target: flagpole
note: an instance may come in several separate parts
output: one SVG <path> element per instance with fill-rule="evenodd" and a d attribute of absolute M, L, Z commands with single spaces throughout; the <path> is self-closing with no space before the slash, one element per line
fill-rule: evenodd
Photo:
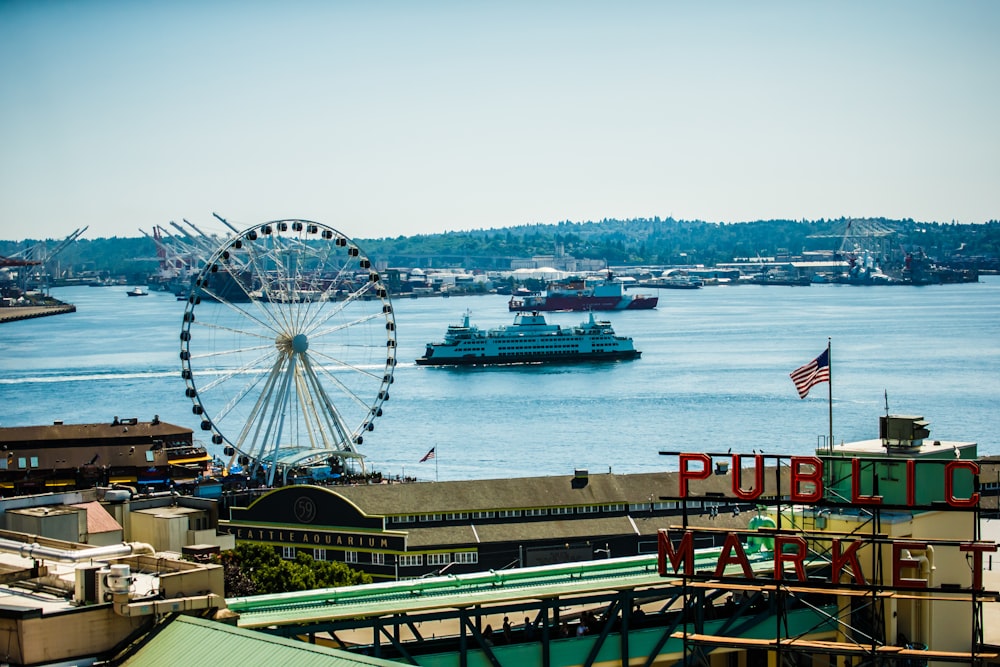
<path fill-rule="evenodd" d="M 439 457 L 437 454 L 436 449 L 436 445 L 435 447 L 435 458 L 434 456 L 435 464 L 435 482 L 439 481 L 438 470 L 438 463 Z"/>
<path fill-rule="evenodd" d="M 829 452 L 832 456 L 834 447 L 833 432 L 832 390 L 832 377 L 833 379 L 832 365 L 831 338 L 828 336 L 828 341 L 827 356 L 829 372 L 828 389 L 828 411 L 829 437 L 828 444 Z"/>

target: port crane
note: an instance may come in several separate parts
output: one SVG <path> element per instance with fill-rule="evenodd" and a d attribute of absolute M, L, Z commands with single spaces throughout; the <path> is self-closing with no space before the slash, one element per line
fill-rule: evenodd
<path fill-rule="evenodd" d="M 176 231 L 172 232 L 165 227 L 158 225 L 154 226 L 151 234 L 140 228 L 142 234 L 154 241 L 159 268 L 156 280 L 176 291 L 187 288 L 190 280 L 213 254 L 222 242 L 231 238 L 220 239 L 218 235 L 206 233 L 192 222 L 182 218 L 183 225 L 171 220 L 168 225 Z M 224 219 L 213 213 L 213 215 L 226 225 L 235 235 L 239 232 Z"/>
<path fill-rule="evenodd" d="M 52 274 L 51 261 L 86 232 L 89 226 L 85 226 L 75 230 L 59 242 L 53 249 L 49 250 L 46 241 L 41 241 L 33 244 L 15 253 L 9 257 L 0 257 L 0 269 L 36 267 L 43 267 L 15 272 L 14 283 L 21 292 L 29 291 L 33 283 L 43 292 L 47 291 L 49 278 Z"/>

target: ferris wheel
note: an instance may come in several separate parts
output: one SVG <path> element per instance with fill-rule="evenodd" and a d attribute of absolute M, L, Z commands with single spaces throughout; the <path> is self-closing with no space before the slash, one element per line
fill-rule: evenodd
<path fill-rule="evenodd" d="M 396 360 L 395 322 L 387 287 L 367 256 L 346 235 L 318 222 L 288 219 L 258 224 L 230 237 L 211 255 L 193 281 L 183 317 L 180 355 L 187 396 L 214 444 L 223 445 L 225 454 L 249 469 L 253 476 L 265 476 L 268 485 L 295 467 L 328 462 L 336 473 L 358 464 L 364 473 L 364 457 L 357 451 L 388 398 Z"/>

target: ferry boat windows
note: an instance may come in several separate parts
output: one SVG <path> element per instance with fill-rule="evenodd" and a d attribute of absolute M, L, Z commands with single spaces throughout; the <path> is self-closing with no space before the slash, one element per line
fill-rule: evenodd
<path fill-rule="evenodd" d="M 478 552 L 458 552 L 454 553 L 454 562 L 458 564 L 474 564 L 478 563 Z"/>
<path fill-rule="evenodd" d="M 427 554 L 427 566 L 438 565 L 445 565 L 451 562 L 451 553 L 444 553 L 442 554 Z"/>
<path fill-rule="evenodd" d="M 398 565 L 401 567 L 410 567 L 421 566 L 423 563 L 423 555 L 400 555 L 398 558 Z"/>
<path fill-rule="evenodd" d="M 358 551 L 344 551 L 344 563 L 350 563 L 355 564 L 359 562 L 358 557 Z"/>

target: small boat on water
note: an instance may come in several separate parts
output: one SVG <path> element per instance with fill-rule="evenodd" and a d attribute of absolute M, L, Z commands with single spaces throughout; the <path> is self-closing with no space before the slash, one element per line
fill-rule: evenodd
<path fill-rule="evenodd" d="M 126 292 L 128 297 L 132 297 L 149 295 L 147 291 L 140 287 L 136 287 Z"/>
<path fill-rule="evenodd" d="M 443 342 L 427 344 L 424 355 L 416 360 L 416 364 L 434 366 L 563 363 L 594 361 L 627 360 L 639 358 L 642 353 L 635 349 L 631 338 L 616 335 L 609 321 L 596 320 L 592 312 L 587 322 L 568 328 L 546 322 L 545 317 L 536 312 L 529 314 L 517 313 L 513 325 L 484 330 L 470 324 L 470 314 L 467 310 L 461 324 L 448 326 Z"/>
<path fill-rule="evenodd" d="M 516 312 L 555 311 L 578 311 L 635 310 L 656 308 L 658 297 L 640 294 L 626 294 L 625 283 L 609 274 L 606 278 L 577 280 L 550 283 L 544 292 L 514 295 L 509 301 L 509 310 Z"/>
<path fill-rule="evenodd" d="M 685 271 L 673 270 L 667 270 L 660 277 L 651 279 L 643 282 L 643 286 L 667 289 L 700 289 L 704 284 L 704 280 L 696 276 L 692 276 Z"/>

